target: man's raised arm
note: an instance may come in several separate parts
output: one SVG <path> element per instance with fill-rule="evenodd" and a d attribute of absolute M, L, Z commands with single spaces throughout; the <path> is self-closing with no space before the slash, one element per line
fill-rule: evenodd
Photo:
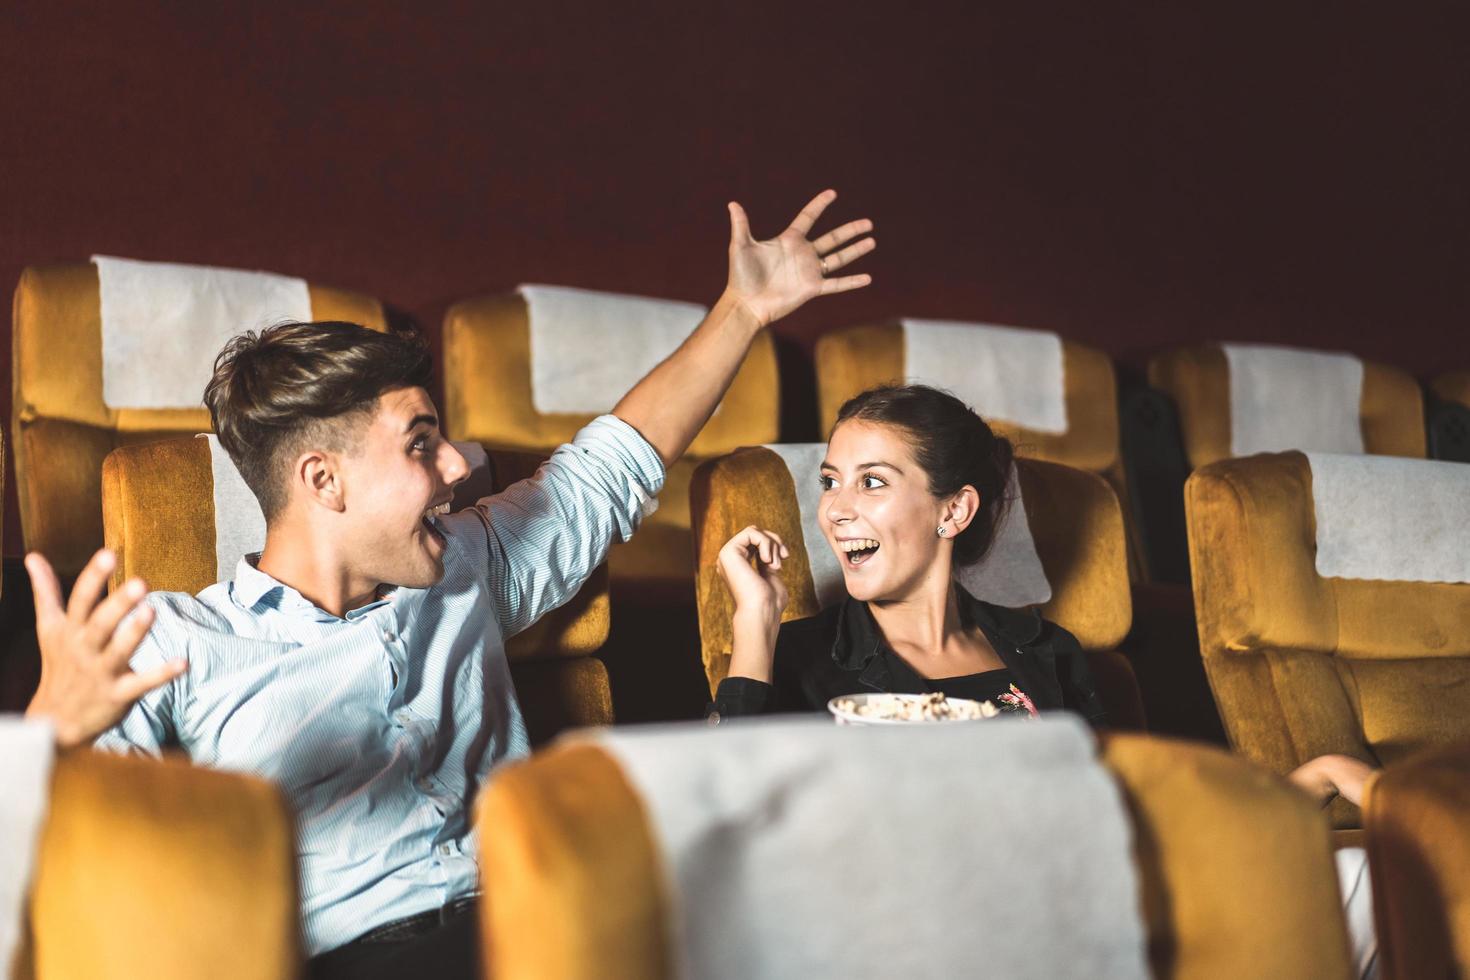
<path fill-rule="evenodd" d="M 728 282 L 725 291 L 702 322 L 682 344 L 621 399 L 612 412 L 637 430 L 667 465 L 681 456 L 711 415 L 734 378 L 757 332 L 793 311 L 815 296 L 861 288 L 872 281 L 868 274 L 827 278 L 877 246 L 873 237 L 852 240 L 873 230 L 872 221 L 865 219 L 850 222 L 812 241 L 807 239 L 815 223 L 837 194 L 827 189 L 812 200 L 777 238 L 757 242 L 751 235 L 746 214 L 738 203 L 729 203 L 731 227 Z"/>

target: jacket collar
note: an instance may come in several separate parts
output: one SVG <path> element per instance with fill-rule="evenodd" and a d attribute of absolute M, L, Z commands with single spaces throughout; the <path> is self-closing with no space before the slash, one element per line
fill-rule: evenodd
<path fill-rule="evenodd" d="M 881 690 L 896 690 L 888 658 L 881 656 L 888 648 L 867 603 L 846 596 L 838 610 L 836 631 L 831 653 L 835 663 L 844 670 L 861 671 L 860 680 L 869 686 L 878 685 Z M 1042 630 L 1042 619 L 1034 609 L 1008 609 L 976 599 L 956 584 L 961 616 L 965 623 L 979 626 L 1008 667 L 1012 667 L 1010 653 L 1011 648 L 1018 650 L 1036 641 Z"/>

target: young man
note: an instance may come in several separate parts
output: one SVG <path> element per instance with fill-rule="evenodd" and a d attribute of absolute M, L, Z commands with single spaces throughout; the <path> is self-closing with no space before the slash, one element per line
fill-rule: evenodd
<path fill-rule="evenodd" d="M 465 460 L 443 439 L 429 394 L 430 358 L 419 342 L 350 325 L 290 324 L 234 339 L 221 354 L 205 396 L 217 433 L 266 513 L 267 541 L 262 554 L 242 559 L 235 578 L 198 594 L 153 593 L 138 579 L 101 598 L 116 559 L 103 550 L 82 571 L 65 608 L 51 567 L 36 553 L 26 558 L 35 589 L 43 674 L 27 715 L 51 719 L 60 744 L 152 753 L 180 747 L 198 764 L 263 775 L 281 784 L 297 810 L 305 937 L 315 976 L 474 975 L 474 916 L 465 914 L 478 885 L 470 805 L 494 765 L 529 751 L 505 657 L 504 640 L 573 596 L 616 539 L 629 537 L 664 480 L 664 467 L 682 454 L 725 393 L 757 331 L 816 296 L 866 286 L 868 275 L 826 278 L 875 247 L 869 220 L 853 221 L 811 242 L 807 236 L 836 193 L 815 197 L 778 238 L 757 243 L 738 204 L 732 203 L 727 290 L 692 335 L 615 406 L 554 453 L 536 476 L 457 514 L 445 514 L 453 486 L 467 475 Z"/>

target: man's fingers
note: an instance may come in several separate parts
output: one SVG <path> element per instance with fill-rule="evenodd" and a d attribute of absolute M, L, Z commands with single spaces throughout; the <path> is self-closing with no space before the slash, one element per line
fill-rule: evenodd
<path fill-rule="evenodd" d="M 866 273 L 858 275 L 824 280 L 821 291 L 823 295 L 831 294 L 865 287 L 872 282 L 872 277 Z"/>
<path fill-rule="evenodd" d="M 808 236 L 815 223 L 826 209 L 837 196 L 835 191 L 830 189 L 822 192 L 804 207 L 790 225 L 790 229 L 796 231 L 804 238 Z"/>
<path fill-rule="evenodd" d="M 152 609 L 145 606 L 112 633 L 104 649 L 104 655 L 109 663 L 117 670 L 124 669 L 153 623 L 155 617 Z"/>
<path fill-rule="evenodd" d="M 742 206 L 737 202 L 728 202 L 731 226 L 731 245 L 744 245 L 751 241 L 748 218 Z"/>
<path fill-rule="evenodd" d="M 115 697 L 120 701 L 131 704 L 149 692 L 168 683 L 183 673 L 188 667 L 187 660 L 179 659 L 140 673 L 129 673 L 119 678 L 113 689 Z"/>
<path fill-rule="evenodd" d="M 823 261 L 824 271 L 829 274 L 841 268 L 864 255 L 868 254 L 876 248 L 876 240 L 872 238 L 866 238 L 826 257 Z"/>
<path fill-rule="evenodd" d="M 813 244 L 819 255 L 825 255 L 855 237 L 873 230 L 873 222 L 867 218 L 850 222 L 816 239 Z"/>
<path fill-rule="evenodd" d="M 60 583 L 50 563 L 38 552 L 31 552 L 26 555 L 24 563 L 31 581 L 37 620 L 39 624 L 53 617 L 64 615 Z"/>
<path fill-rule="evenodd" d="M 84 638 L 97 648 L 102 649 L 107 645 L 122 620 L 146 596 L 146 586 L 140 579 L 131 579 L 101 602 L 88 618 L 83 634 Z"/>
<path fill-rule="evenodd" d="M 78 627 L 83 626 L 100 599 L 108 577 L 115 567 L 116 559 L 112 551 L 104 548 L 96 552 L 77 578 L 67 605 L 67 618 Z"/>

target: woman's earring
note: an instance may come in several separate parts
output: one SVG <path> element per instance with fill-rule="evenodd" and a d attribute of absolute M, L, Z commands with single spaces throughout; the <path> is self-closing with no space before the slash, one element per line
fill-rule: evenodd
<path fill-rule="evenodd" d="M 942 525 L 937 527 L 937 534 L 939 537 L 943 537 L 947 534 L 947 529 Z"/>

